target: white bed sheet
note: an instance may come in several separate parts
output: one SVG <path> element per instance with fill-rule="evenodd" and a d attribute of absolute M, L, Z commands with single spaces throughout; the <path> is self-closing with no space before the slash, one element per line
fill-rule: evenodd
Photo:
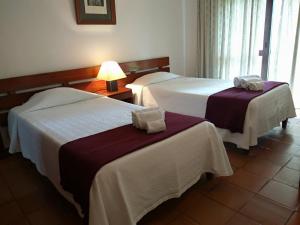
<path fill-rule="evenodd" d="M 227 176 L 233 173 L 223 144 L 214 126 L 208 122 L 204 122 L 164 140 L 122 157 L 106 165 L 97 172 L 90 191 L 90 206 L 89 225 L 134 225 L 142 217 L 165 200 L 175 197 L 179 197 L 182 193 L 196 182 L 204 172 L 211 172 L 219 176 Z M 131 123 L 131 111 L 141 107 L 104 97 L 100 97 L 75 103 L 31 112 L 26 111 L 20 106 L 12 110 L 9 115 L 9 127 L 11 139 L 10 153 L 21 151 L 24 157 L 29 159 L 36 164 L 38 171 L 49 178 L 58 190 L 71 202 L 78 208 L 70 193 L 64 191 L 60 185 L 58 154 L 61 145 L 73 140 L 124 125 Z"/>
<path fill-rule="evenodd" d="M 233 86 L 233 82 L 226 80 L 211 79 L 193 78 L 180 76 L 176 78 L 163 80 L 157 83 L 148 83 L 135 85 L 135 83 L 127 86 L 132 88 L 135 98 L 135 103 L 149 107 L 155 107 L 159 106 L 168 111 L 194 116 L 205 117 L 207 101 L 209 96 Z M 226 129 L 216 128 L 225 142 L 235 143 L 239 148 L 247 149 L 251 146 L 257 145 L 257 139 L 272 128 L 280 125 L 280 122 L 287 118 L 291 118 L 296 116 L 292 95 L 288 85 L 282 85 L 252 100 L 249 104 L 245 120 L 243 133 L 233 133 Z M 157 73 L 157 76 L 165 75 Z"/>

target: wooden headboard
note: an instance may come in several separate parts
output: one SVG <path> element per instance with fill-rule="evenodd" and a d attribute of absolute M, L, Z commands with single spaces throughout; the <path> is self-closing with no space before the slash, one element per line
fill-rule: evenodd
<path fill-rule="evenodd" d="M 7 123 L 7 112 L 12 108 L 25 102 L 36 92 L 47 89 L 60 86 L 71 87 L 91 92 L 95 92 L 102 89 L 106 89 L 105 81 L 101 80 L 95 80 L 99 70 L 99 65 L 91 67 L 75 69 L 56 72 L 47 73 L 2 79 L 0 79 L 0 126 L 5 126 Z M 170 71 L 169 64 L 169 57 L 163 57 L 161 58 L 157 58 L 130 62 L 120 63 L 120 66 L 127 75 L 127 77 L 118 81 L 118 86 L 123 86 L 146 74 L 161 71 Z"/>

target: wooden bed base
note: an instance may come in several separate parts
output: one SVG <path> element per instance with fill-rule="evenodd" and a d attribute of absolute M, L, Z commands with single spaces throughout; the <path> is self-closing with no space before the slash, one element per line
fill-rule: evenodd
<path fill-rule="evenodd" d="M 107 88 L 104 80 L 96 80 L 100 65 L 91 67 L 67 70 L 63 71 L 16 77 L 4 79 L 0 79 L 0 94 L 5 96 L 0 96 L 0 126 L 4 126 L 7 125 L 7 112 L 14 107 L 22 104 L 28 100 L 33 94 L 39 91 L 62 86 L 67 87 L 71 87 L 91 92 L 95 92 Z M 127 75 L 127 77 L 118 81 L 118 86 L 123 86 L 146 74 L 154 72 L 163 71 L 170 72 L 169 61 L 169 57 L 162 57 L 158 58 L 130 62 L 120 63 L 120 66 Z"/>

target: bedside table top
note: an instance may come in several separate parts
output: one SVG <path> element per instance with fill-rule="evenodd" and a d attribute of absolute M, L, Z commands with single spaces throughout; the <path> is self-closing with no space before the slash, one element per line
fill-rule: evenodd
<path fill-rule="evenodd" d="M 110 92 L 105 89 L 97 91 L 96 93 L 99 94 L 101 94 L 105 96 L 110 97 L 116 95 L 118 95 L 124 93 L 128 93 L 132 94 L 132 90 L 128 88 L 124 87 L 118 87 L 118 91 Z"/>
<path fill-rule="evenodd" d="M 123 101 L 130 103 L 133 103 L 133 95 L 132 90 L 125 87 L 119 87 L 118 91 L 112 92 L 107 91 L 106 89 L 104 90 L 100 90 L 96 92 L 96 94 L 100 94 L 108 97 Z"/>

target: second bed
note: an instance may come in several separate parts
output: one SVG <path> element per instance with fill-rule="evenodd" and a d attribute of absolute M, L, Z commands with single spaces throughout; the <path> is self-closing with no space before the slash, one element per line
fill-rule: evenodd
<path fill-rule="evenodd" d="M 233 87 L 233 82 L 228 80 L 206 79 L 186 77 L 166 72 L 159 72 L 143 76 L 137 79 L 132 83 L 126 86 L 132 89 L 135 96 L 135 103 L 141 105 L 149 107 L 158 106 L 169 111 L 194 116 L 205 117 L 207 103 L 209 96 L 229 88 Z M 247 149 L 258 144 L 258 138 L 273 128 L 280 125 L 281 122 L 296 116 L 294 105 L 289 85 L 285 84 L 279 86 L 264 94 L 255 98 L 249 103 L 245 119 L 243 133 L 233 132 L 227 129 L 217 128 L 219 133 L 225 142 L 230 142 L 236 144 L 239 148 Z"/>

